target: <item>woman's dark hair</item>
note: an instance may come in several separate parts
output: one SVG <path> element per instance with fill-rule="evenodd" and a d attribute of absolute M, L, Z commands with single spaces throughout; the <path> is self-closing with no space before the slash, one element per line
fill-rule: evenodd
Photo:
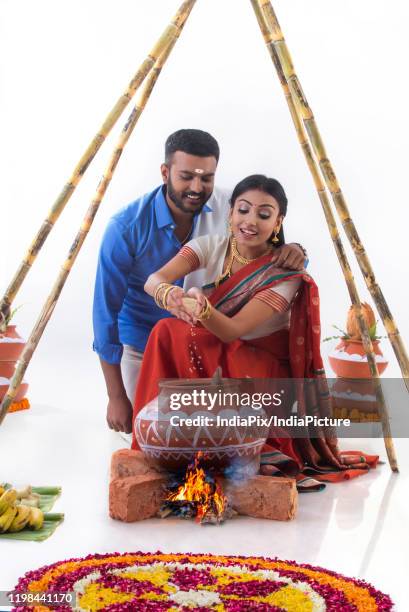
<path fill-rule="evenodd" d="M 214 137 L 207 132 L 196 129 L 180 129 L 169 136 L 166 141 L 165 146 L 165 163 L 170 164 L 172 155 L 178 150 L 191 155 L 202 157 L 215 157 L 217 162 L 219 159 L 219 146 Z"/>
<path fill-rule="evenodd" d="M 284 190 L 281 184 L 275 179 L 259 174 L 255 174 L 247 177 L 242 180 L 235 186 L 230 199 L 230 204 L 232 208 L 237 198 L 247 191 L 252 190 L 258 190 L 272 196 L 277 202 L 279 206 L 279 213 L 284 217 L 287 212 L 287 207 L 288 201 Z M 278 247 L 286 243 L 285 242 L 283 227 L 282 224 L 280 230 L 277 236 L 278 242 L 274 245 Z"/>

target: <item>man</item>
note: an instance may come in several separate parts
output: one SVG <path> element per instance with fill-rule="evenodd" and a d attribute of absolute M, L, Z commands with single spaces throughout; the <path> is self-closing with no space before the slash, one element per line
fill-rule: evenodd
<path fill-rule="evenodd" d="M 184 129 L 169 135 L 165 145 L 165 161 L 161 166 L 163 184 L 121 210 L 111 218 L 103 238 L 98 262 L 93 309 L 94 333 L 94 349 L 99 355 L 108 393 L 107 421 L 110 428 L 127 433 L 132 432 L 132 404 L 139 370 L 149 333 L 158 320 L 171 315 L 157 307 L 152 298 L 145 293 L 143 287 L 148 276 L 172 258 L 191 237 L 212 233 L 223 234 L 227 232 L 228 194 L 213 188 L 219 153 L 218 143 L 211 135 L 200 130 Z M 284 245 L 277 256 L 276 264 L 294 269 L 303 268 L 305 254 L 299 245 Z M 195 277 L 188 285 L 200 285 L 200 278 L 195 272 Z M 182 286 L 182 280 L 175 283 Z"/>

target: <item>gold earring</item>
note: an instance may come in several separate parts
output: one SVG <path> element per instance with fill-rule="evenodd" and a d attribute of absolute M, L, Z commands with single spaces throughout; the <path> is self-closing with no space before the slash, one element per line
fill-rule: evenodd
<path fill-rule="evenodd" d="M 233 236 L 233 233 L 232 222 L 230 218 L 229 223 L 229 227 L 230 235 Z"/>
<path fill-rule="evenodd" d="M 277 231 L 277 229 L 274 230 L 273 235 L 271 238 L 271 242 L 274 244 L 277 244 L 275 243 L 279 242 L 278 234 L 280 230 L 280 227 Z"/>

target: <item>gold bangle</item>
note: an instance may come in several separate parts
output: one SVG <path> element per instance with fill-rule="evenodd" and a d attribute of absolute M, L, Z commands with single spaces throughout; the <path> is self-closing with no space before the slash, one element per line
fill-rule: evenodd
<path fill-rule="evenodd" d="M 158 295 L 158 294 L 164 286 L 168 286 L 168 283 L 164 282 L 161 282 L 155 287 L 153 297 L 156 302 Z"/>
<path fill-rule="evenodd" d="M 197 318 L 201 321 L 208 320 L 210 317 L 212 313 L 212 306 L 210 302 L 206 297 L 205 300 L 205 304 L 202 310 Z"/>
<path fill-rule="evenodd" d="M 160 294 L 164 289 L 172 285 L 169 285 L 171 284 L 164 282 L 160 282 L 155 289 L 153 297 L 155 302 L 156 303 L 158 307 L 163 308 L 163 303 Z"/>
<path fill-rule="evenodd" d="M 167 285 L 166 287 L 163 287 L 161 293 L 159 297 L 159 301 L 161 306 L 161 308 L 166 309 L 165 294 L 171 285 Z"/>
<path fill-rule="evenodd" d="M 166 290 L 169 290 L 174 287 L 174 286 L 169 283 L 164 282 L 159 285 L 156 290 L 154 296 L 155 302 L 160 308 L 164 309 L 166 308 L 164 299 Z"/>
<path fill-rule="evenodd" d="M 168 310 L 167 301 L 169 294 L 173 289 L 177 287 L 178 286 L 172 285 L 168 285 L 170 286 L 166 287 L 163 293 L 162 300 L 163 308 L 167 310 Z"/>

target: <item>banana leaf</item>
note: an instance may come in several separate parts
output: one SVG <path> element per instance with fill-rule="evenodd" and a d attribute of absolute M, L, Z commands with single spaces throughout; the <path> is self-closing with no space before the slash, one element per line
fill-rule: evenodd
<path fill-rule="evenodd" d="M 60 523 L 64 520 L 64 514 L 60 513 L 46 513 L 44 516 L 44 522 L 42 527 L 40 530 L 34 531 L 24 528 L 22 531 L 14 533 L 8 533 L 0 534 L 0 538 L 29 541 L 43 541 L 52 535 L 52 534 Z"/>
<path fill-rule="evenodd" d="M 55 502 L 61 494 L 61 487 L 36 487 L 32 486 L 32 491 L 40 495 L 40 508 L 44 513 L 49 512 L 52 508 Z"/>
<path fill-rule="evenodd" d="M 40 501 L 39 506 L 41 510 L 45 513 L 50 511 L 58 498 L 61 494 L 61 487 L 56 486 L 48 487 L 38 487 L 32 486 L 32 491 L 40 495 Z M 9 483 L 0 483 L 5 489 L 9 489 L 13 486 Z"/>
<path fill-rule="evenodd" d="M 0 534 L 0 538 L 30 541 L 42 541 L 48 538 L 54 532 L 57 527 L 64 519 L 64 514 L 60 513 L 49 513 L 55 502 L 61 494 L 61 487 L 56 486 L 52 487 L 37 487 L 33 486 L 32 491 L 40 495 L 39 507 L 44 513 L 44 521 L 43 526 L 39 531 L 34 531 L 26 528 L 19 532 L 15 533 L 8 533 Z M 3 486 L 7 489 L 12 486 L 8 483 L 3 483 Z"/>

